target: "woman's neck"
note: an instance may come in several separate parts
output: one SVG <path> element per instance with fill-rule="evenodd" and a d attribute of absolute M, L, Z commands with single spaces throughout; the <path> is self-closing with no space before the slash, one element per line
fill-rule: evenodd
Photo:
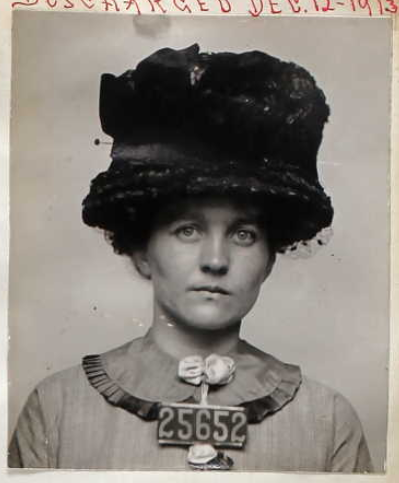
<path fill-rule="evenodd" d="M 227 328 L 218 330 L 211 330 L 197 329 L 176 321 L 164 314 L 161 308 L 155 305 L 154 310 L 153 324 L 151 330 L 151 336 L 159 349 L 177 359 L 180 359 L 192 355 L 200 355 L 204 357 L 212 353 L 217 353 L 221 355 L 228 353 L 236 347 L 239 340 L 239 334 L 241 322 Z"/>

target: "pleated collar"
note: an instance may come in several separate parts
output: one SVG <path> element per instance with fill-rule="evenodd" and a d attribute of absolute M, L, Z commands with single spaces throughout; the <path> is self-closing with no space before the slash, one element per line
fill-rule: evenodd
<path fill-rule="evenodd" d="M 146 335 L 105 353 L 83 357 L 82 365 L 89 382 L 110 404 L 124 409 L 146 420 L 152 420 L 157 418 L 158 409 L 161 402 L 199 402 L 199 388 L 178 379 L 178 360 L 160 350 L 155 343 L 150 330 Z M 302 381 L 301 372 L 298 366 L 282 362 L 270 355 L 261 351 L 243 340 L 239 340 L 236 348 L 225 355 L 233 358 L 236 364 L 236 371 L 233 379 L 229 384 L 222 386 L 211 386 L 208 398 L 208 404 L 235 406 L 242 406 L 246 408 L 248 421 L 252 423 L 260 422 L 269 414 L 276 412 L 293 399 Z"/>

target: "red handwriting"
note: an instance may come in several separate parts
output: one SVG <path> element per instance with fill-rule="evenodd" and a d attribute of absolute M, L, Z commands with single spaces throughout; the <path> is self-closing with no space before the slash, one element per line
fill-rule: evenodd
<path fill-rule="evenodd" d="M 278 8 L 278 4 L 279 5 L 277 1 L 269 0 L 268 0 L 270 8 L 270 12 L 273 14 L 278 14 L 282 12 L 282 10 Z"/>
<path fill-rule="evenodd" d="M 333 11 L 336 9 L 332 6 L 332 4 L 331 0 L 326 0 L 325 6 L 322 7 L 322 11 L 324 12 Z"/>
<path fill-rule="evenodd" d="M 222 13 L 227 13 L 231 12 L 232 7 L 229 0 L 217 0 L 219 1 L 220 9 Z"/>
<path fill-rule="evenodd" d="M 320 9 L 318 4 L 317 0 L 313 0 L 313 4 L 316 12 L 319 12 Z"/>
<path fill-rule="evenodd" d="M 117 5 L 116 0 L 102 0 L 102 2 L 105 7 L 105 11 L 114 10 L 118 12 L 120 11 L 118 4 Z"/>
<path fill-rule="evenodd" d="M 16 1 L 11 4 L 12 8 L 16 7 L 17 6 L 33 6 L 38 4 L 39 0 L 26 0 L 24 1 Z"/>
<path fill-rule="evenodd" d="M 209 11 L 209 8 L 206 7 L 206 2 L 200 1 L 202 0 L 197 0 L 198 4 L 200 8 L 200 11 Z"/>
<path fill-rule="evenodd" d="M 136 0 L 124 0 L 124 4 L 126 4 L 126 8 L 127 12 L 134 4 L 135 10 L 136 8 L 136 12 L 139 16 L 141 13 L 141 11 L 139 6 Z"/>
<path fill-rule="evenodd" d="M 173 0 L 173 4 L 179 11 L 184 12 L 193 13 L 193 10 L 187 2 L 187 0 Z M 203 0 L 194 0 L 194 3 L 198 6 L 197 10 L 201 12 L 205 12 L 209 11 L 209 8 L 207 2 Z M 220 5 L 220 8 L 223 13 L 230 11 L 229 6 L 231 10 L 231 6 L 228 1 L 227 3 L 226 1 L 227 7 L 226 9 L 224 2 L 223 4 L 221 1 L 222 0 L 218 0 Z"/>
<path fill-rule="evenodd" d="M 182 12 L 185 12 L 192 13 L 192 10 L 186 2 L 186 0 L 173 0 L 173 3 L 176 8 Z"/>
<path fill-rule="evenodd" d="M 15 0 L 11 2 L 12 8 L 34 7 L 38 5 L 53 9 L 60 7 L 65 9 L 84 8 L 90 10 L 96 6 L 101 10 L 107 12 L 128 12 L 139 15 L 148 10 L 155 14 L 180 12 L 185 14 L 213 12 L 226 14 L 234 12 L 235 5 L 244 0 Z M 345 11 L 348 7 L 354 12 L 363 13 L 370 17 L 397 13 L 399 9 L 399 0 L 245 0 L 248 14 L 253 17 L 258 17 L 263 14 L 279 15 L 283 13 L 302 14 L 323 13 L 327 15 L 333 12 Z"/>
<path fill-rule="evenodd" d="M 91 3 L 91 5 L 88 5 L 85 0 L 80 0 L 83 5 L 87 8 L 90 9 L 94 7 L 94 3 Z M 89 0 L 91 1 L 93 0 Z"/>
<path fill-rule="evenodd" d="M 96 0 L 73 0 L 75 1 L 69 0 L 42 0 L 41 3 L 46 5 L 52 9 L 59 5 L 66 9 L 76 8 L 78 3 L 82 5 L 87 9 L 91 9 L 96 5 L 92 2 Z M 19 0 L 11 3 L 12 8 L 20 6 L 27 7 L 31 7 L 39 4 L 41 0 Z"/>
<path fill-rule="evenodd" d="M 301 10 L 301 8 L 299 4 L 300 2 L 300 0 L 288 0 L 288 1 L 293 12 L 294 13 L 299 13 Z"/>
<path fill-rule="evenodd" d="M 263 1 L 264 0 L 250 0 L 252 4 L 252 9 L 249 10 L 250 15 L 254 16 L 252 17 L 257 17 L 262 13 L 264 8 Z"/>
<path fill-rule="evenodd" d="M 388 5 L 389 6 L 385 8 L 385 11 L 389 13 L 393 13 L 393 14 L 397 13 L 399 7 L 395 2 L 395 0 L 386 0 L 386 2 Z"/>
<path fill-rule="evenodd" d="M 167 12 L 162 5 L 162 0 L 148 0 L 151 6 L 151 12 L 155 12 L 157 11 L 162 13 L 166 13 Z M 158 11 L 157 9 L 158 7 Z"/>
<path fill-rule="evenodd" d="M 248 0 L 249 4 L 249 8 L 248 13 L 253 17 L 258 17 L 262 14 L 281 14 L 283 10 L 289 13 L 291 12 L 295 14 L 302 13 L 326 13 L 339 11 L 340 8 L 349 6 L 353 12 L 357 12 L 366 11 L 368 16 L 381 15 L 388 13 L 396 14 L 399 9 L 399 0 Z"/>

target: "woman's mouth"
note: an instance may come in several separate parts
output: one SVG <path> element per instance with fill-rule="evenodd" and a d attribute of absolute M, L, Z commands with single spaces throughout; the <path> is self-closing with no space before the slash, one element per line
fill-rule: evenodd
<path fill-rule="evenodd" d="M 230 292 L 225 289 L 222 287 L 215 285 L 205 285 L 201 286 L 196 286 L 191 290 L 199 292 L 205 292 L 215 294 L 230 295 Z"/>

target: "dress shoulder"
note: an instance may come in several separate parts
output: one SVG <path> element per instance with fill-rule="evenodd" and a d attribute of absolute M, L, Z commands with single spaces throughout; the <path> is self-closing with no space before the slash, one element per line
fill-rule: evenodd
<path fill-rule="evenodd" d="M 58 443 L 58 428 L 60 419 L 65 411 L 65 406 L 70 404 L 74 396 L 90 389 L 86 382 L 83 370 L 79 364 L 68 369 L 60 371 L 45 378 L 39 382 L 29 396 L 20 414 L 10 443 L 8 455 L 8 467 L 41 468 L 55 467 L 54 462 L 56 458 L 56 450 Z"/>
<path fill-rule="evenodd" d="M 83 369 L 81 364 L 77 364 L 73 366 L 54 373 L 48 376 L 43 379 L 37 384 L 35 389 L 42 393 L 53 393 L 60 390 L 68 390 L 80 385 L 85 378 Z"/>
<path fill-rule="evenodd" d="M 331 455 L 329 459 L 329 471 L 349 473 L 358 472 L 369 472 L 373 471 L 373 467 L 369 451 L 361 423 L 356 411 L 346 397 L 339 392 L 326 385 L 304 376 L 300 390 L 298 392 L 299 403 L 308 405 L 314 412 L 314 417 L 318 420 L 323 421 L 327 421 L 330 428 L 331 436 Z"/>

